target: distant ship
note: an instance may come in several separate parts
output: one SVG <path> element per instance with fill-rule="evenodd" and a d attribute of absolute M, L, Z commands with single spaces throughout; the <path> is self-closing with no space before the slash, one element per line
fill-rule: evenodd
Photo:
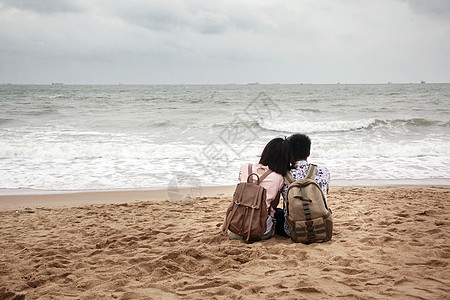
<path fill-rule="evenodd" d="M 52 85 L 63 85 L 63 83 L 59 82 L 52 82 Z"/>
<path fill-rule="evenodd" d="M 422 80 L 421 83 L 421 84 L 425 84 L 426 82 Z"/>

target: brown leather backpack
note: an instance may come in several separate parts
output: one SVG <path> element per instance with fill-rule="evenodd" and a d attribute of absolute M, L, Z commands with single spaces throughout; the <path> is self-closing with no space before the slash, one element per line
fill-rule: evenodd
<path fill-rule="evenodd" d="M 237 186 L 234 193 L 232 202 L 230 204 L 226 212 L 226 216 L 222 228 L 225 233 L 229 230 L 234 233 L 246 239 L 246 241 L 253 240 L 260 240 L 267 228 L 266 221 L 268 214 L 268 208 L 266 202 L 266 189 L 259 184 L 273 171 L 269 170 L 260 176 L 257 174 L 252 172 L 252 164 L 249 164 L 247 182 L 240 182 Z M 256 184 L 253 181 L 253 177 L 257 178 Z"/>

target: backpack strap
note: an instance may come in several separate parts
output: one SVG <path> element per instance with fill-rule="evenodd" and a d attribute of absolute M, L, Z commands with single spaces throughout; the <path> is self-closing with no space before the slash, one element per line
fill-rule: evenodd
<path fill-rule="evenodd" d="M 260 176 L 260 184 L 270 173 L 274 172 L 272 170 L 268 169 L 267 171 Z"/>
<path fill-rule="evenodd" d="M 227 216 L 224 221 L 224 224 L 222 226 L 222 230 L 225 234 L 229 228 L 229 227 L 231 220 L 236 212 L 238 205 L 233 205 L 233 208 L 231 212 Z"/>
<path fill-rule="evenodd" d="M 248 172 L 247 183 L 250 183 L 252 175 L 258 176 L 257 177 L 258 179 L 257 184 L 259 185 L 269 174 L 273 172 L 273 171 L 269 169 L 264 173 L 260 176 L 252 171 L 252 164 L 248 164 Z"/>
<path fill-rule="evenodd" d="M 258 201 L 258 197 L 255 197 L 252 205 L 251 210 L 250 220 L 253 220 L 254 215 L 256 206 Z M 250 237 L 252 225 L 253 222 L 249 222 L 248 232 L 246 240 L 248 242 L 250 239 Z M 258 186 L 258 191 L 257 195 L 260 195 L 260 193 L 259 191 L 264 188 L 260 186 Z M 247 215 L 247 212 L 246 213 Z"/>
<path fill-rule="evenodd" d="M 296 181 L 294 177 L 292 175 L 290 171 L 287 171 L 287 172 L 284 177 L 284 178 L 286 181 L 288 185 L 289 185 L 294 182 Z"/>
<path fill-rule="evenodd" d="M 252 165 L 250 162 L 248 165 L 248 175 L 247 182 L 249 182 L 249 178 L 252 173 Z"/>
<path fill-rule="evenodd" d="M 288 186 L 297 180 L 293 177 L 290 171 L 288 170 L 284 177 L 285 182 L 286 180 L 287 186 Z M 286 202 L 288 200 L 283 196 L 283 210 L 287 208 Z M 287 193 L 286 196 L 287 198 Z"/>
<path fill-rule="evenodd" d="M 307 174 L 305 178 L 311 179 L 313 180 L 315 179 L 315 175 L 317 171 L 317 165 L 313 164 L 310 164 Z"/>
<path fill-rule="evenodd" d="M 317 165 L 313 164 L 310 164 L 307 174 L 305 178 L 306 179 L 310 179 L 314 180 L 317 169 Z M 296 181 L 290 171 L 287 171 L 286 176 L 285 174 L 284 178 L 288 186 L 294 182 Z M 286 204 L 286 199 L 283 198 L 283 209 L 287 207 Z"/>
<path fill-rule="evenodd" d="M 253 182 L 251 178 L 254 174 L 257 178 L 257 184 L 259 184 L 260 180 L 260 178 L 258 174 L 252 172 L 252 164 L 248 164 L 248 172 L 247 183 L 251 183 Z"/>
<path fill-rule="evenodd" d="M 305 178 L 312 179 L 314 180 L 315 179 L 315 175 L 317 171 L 317 165 L 313 164 L 310 164 L 309 167 L 307 174 Z M 288 185 L 296 181 L 294 177 L 292 175 L 290 171 L 288 171 L 284 177 L 284 178 L 288 184 Z"/>

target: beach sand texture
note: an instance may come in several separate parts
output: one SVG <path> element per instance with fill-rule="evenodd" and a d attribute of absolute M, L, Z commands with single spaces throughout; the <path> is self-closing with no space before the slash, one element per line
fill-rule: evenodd
<path fill-rule="evenodd" d="M 329 203 L 334 213 L 335 228 L 332 241 L 320 244 L 303 245 L 279 236 L 266 241 L 247 244 L 241 241 L 229 240 L 219 229 L 230 199 L 230 193 L 204 197 L 194 200 L 172 201 L 168 200 L 153 201 L 151 195 L 125 203 L 103 204 L 61 208 L 49 207 L 33 208 L 33 214 L 22 210 L 0 210 L 1 228 L 0 253 L 0 299 L 330 299 L 450 299 L 450 187 L 333 187 L 329 194 Z M 68 195 L 57 195 L 62 199 Z"/>

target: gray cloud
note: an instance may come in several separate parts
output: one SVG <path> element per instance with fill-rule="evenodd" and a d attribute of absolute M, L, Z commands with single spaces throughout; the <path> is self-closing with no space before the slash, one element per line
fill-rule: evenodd
<path fill-rule="evenodd" d="M 163 31 L 170 32 L 175 31 L 182 28 L 186 25 L 187 20 L 180 14 L 167 8 L 163 7 L 142 7 L 137 9 L 133 9 L 129 7 L 121 10 L 113 13 L 127 23 L 136 25 L 153 30 L 158 31 Z"/>
<path fill-rule="evenodd" d="M 310 1 L 298 0 L 260 1 L 246 0 L 210 1 L 154 0 L 150 1 L 132 0 L 22 1 L 0 0 L 0 82 L 43 82 L 60 81 L 78 83 L 181 83 L 278 82 L 285 83 L 308 82 L 329 83 L 338 82 L 386 82 L 449 81 L 450 62 L 448 58 L 450 19 L 440 18 L 439 12 L 449 12 L 443 1 L 424 7 L 422 2 L 400 0 L 364 1 L 330 0 Z"/>
<path fill-rule="evenodd" d="M 204 5 L 202 8 L 197 5 L 188 5 L 181 1 L 178 5 L 164 3 L 146 2 L 135 2 L 133 6 L 118 4 L 109 8 L 111 14 L 120 17 L 124 22 L 137 25 L 146 28 L 157 31 L 175 32 L 190 31 L 205 34 L 221 34 L 231 30 L 246 30 L 251 28 L 261 26 L 256 20 L 251 20 L 248 15 L 240 16 L 231 11 L 229 7 L 224 7 L 220 5 L 214 6 Z"/>
<path fill-rule="evenodd" d="M 1 0 L 0 4 L 2 3 L 8 7 L 12 7 L 23 10 L 27 10 L 45 14 L 60 13 L 80 12 L 83 10 L 72 1 L 66 0 Z"/>
<path fill-rule="evenodd" d="M 430 15 L 435 17 L 439 17 L 448 19 L 450 16 L 450 1 L 446 0 L 403 0 L 405 2 L 409 4 L 410 6 L 416 13 Z"/>

